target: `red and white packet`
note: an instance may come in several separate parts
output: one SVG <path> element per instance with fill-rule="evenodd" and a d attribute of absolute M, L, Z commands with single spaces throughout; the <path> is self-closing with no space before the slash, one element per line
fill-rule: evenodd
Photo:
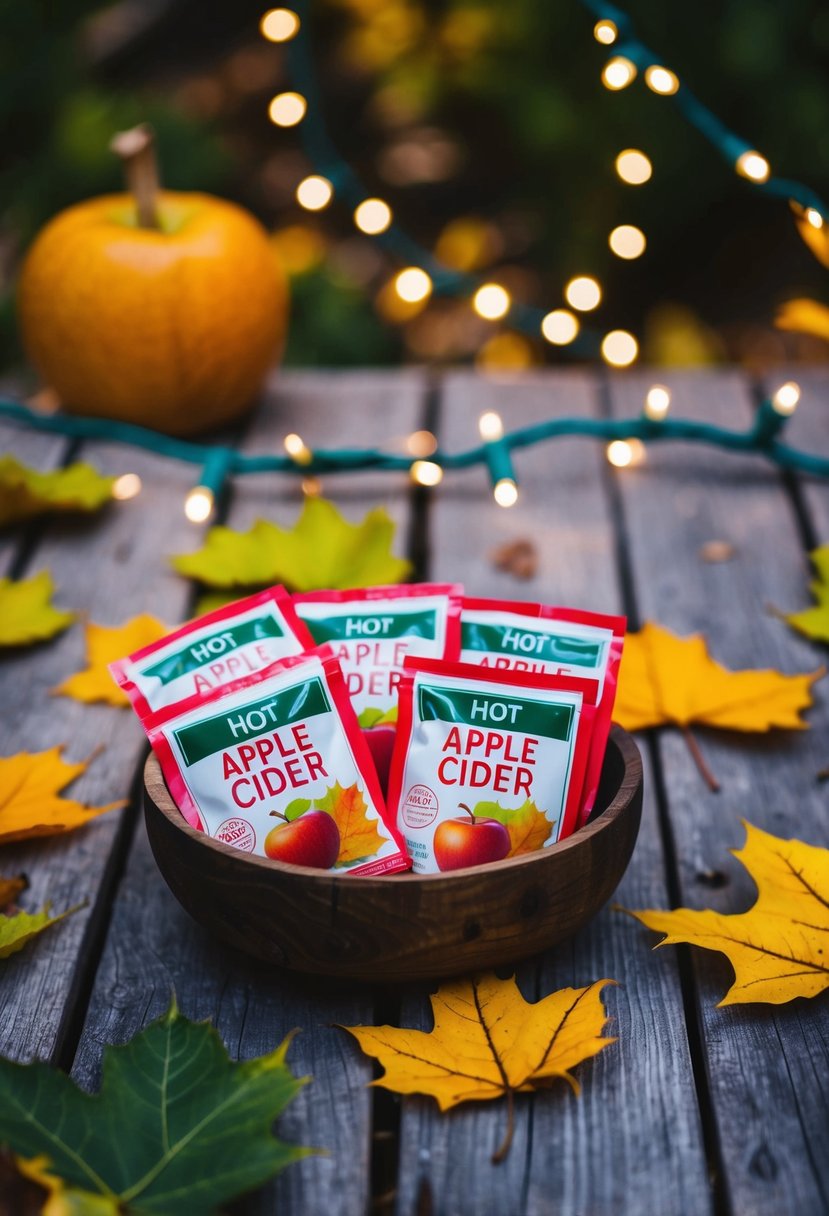
<path fill-rule="evenodd" d="M 275 586 L 226 605 L 187 623 L 159 640 L 110 665 L 110 671 L 140 717 L 167 706 L 178 704 L 194 697 L 205 699 L 217 689 L 254 672 L 260 671 L 276 661 L 314 647 L 314 641 L 295 611 L 289 594 L 282 586 Z"/>
<path fill-rule="evenodd" d="M 470 664 L 407 659 L 400 689 L 400 715 L 390 778 L 388 810 L 395 818 L 417 873 L 434 873 L 501 859 L 551 845 L 576 830 L 595 714 L 598 681 L 576 677 L 484 669 Z"/>
<path fill-rule="evenodd" d="M 597 680 L 600 687 L 578 827 L 586 823 L 595 803 L 611 723 L 626 628 L 626 617 L 540 604 L 467 597 L 463 601 L 461 620 L 461 660 L 491 669 L 541 674 L 581 676 Z"/>
<path fill-rule="evenodd" d="M 227 844 L 258 855 L 342 873 L 377 875 L 409 869 L 410 862 L 394 821 L 388 816 L 374 766 L 348 697 L 339 663 L 327 646 L 281 660 L 229 684 L 206 697 L 197 696 L 142 717 L 142 723 L 160 763 L 168 787 L 188 824 Z M 320 812 L 331 815 L 337 825 L 332 854 L 330 825 L 320 818 Z M 355 847 L 361 847 L 361 838 L 375 844 L 368 855 L 354 857 Z M 339 801 L 346 807 L 342 816 L 336 813 Z M 361 836 L 353 834 L 355 819 Z"/>

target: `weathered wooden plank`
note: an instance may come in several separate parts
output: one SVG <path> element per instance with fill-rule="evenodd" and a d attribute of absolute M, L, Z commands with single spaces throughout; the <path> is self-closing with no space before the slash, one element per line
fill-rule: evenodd
<path fill-rule="evenodd" d="M 373 1021 L 371 993 L 333 981 L 313 982 L 233 957 L 187 917 L 166 888 L 151 857 L 141 823 L 114 908 L 112 922 L 74 1068 L 75 1075 L 85 1086 L 96 1083 L 103 1043 L 125 1041 L 166 1008 L 173 989 L 186 1016 L 211 1019 L 236 1057 L 247 1058 L 270 1049 L 296 1026 L 303 1030 L 290 1049 L 289 1062 L 295 1074 L 314 1077 L 279 1122 L 279 1134 L 290 1141 L 324 1147 L 329 1155 L 300 1162 L 243 1207 L 247 1213 L 296 1212 L 354 1216 L 368 1210 L 371 1124 L 370 1066 L 336 1025 Z M 420 376 L 296 374 L 279 379 L 263 410 L 255 417 L 242 446 L 247 453 L 279 450 L 284 433 L 296 430 L 310 446 L 346 446 L 363 441 L 362 430 L 376 443 L 419 426 L 425 387 Z M 297 479 L 259 476 L 238 480 L 227 519 L 232 527 L 247 528 L 259 514 L 285 525 L 294 521 L 302 496 Z M 375 503 L 392 500 L 394 513 L 405 519 L 407 488 L 406 477 L 376 475 L 371 479 L 357 475 L 341 481 L 328 478 L 324 490 L 354 520 Z"/>
<path fill-rule="evenodd" d="M 793 367 L 765 380 L 766 391 L 772 391 L 783 382 L 790 379 L 799 384 L 802 392 L 801 400 L 794 415 L 787 422 L 782 438 L 787 444 L 811 454 L 829 459 L 829 368 L 823 367 L 809 368 Z M 803 499 L 812 523 L 818 545 L 829 543 L 829 481 L 806 475 L 799 475 L 798 479 Z"/>
<path fill-rule="evenodd" d="M 0 455 L 12 455 L 24 464 L 43 472 L 59 467 L 67 447 L 67 442 L 60 437 L 41 434 L 0 421 Z M 9 570 L 16 558 L 22 539 L 21 526 L 0 530 L 0 577 L 7 577 Z"/>
<path fill-rule="evenodd" d="M 777 473 L 758 458 L 672 444 L 652 449 L 645 466 L 618 475 L 641 613 L 683 634 L 703 629 L 714 657 L 734 668 L 776 666 L 788 673 L 816 668 L 817 653 L 765 610 L 766 603 L 793 604 L 802 592 L 804 562 L 795 521 Z M 730 983 L 731 971 L 721 955 L 693 951 L 708 1079 L 724 1171 L 723 1187 L 735 1213 L 756 1216 L 786 1211 L 823 1212 L 829 1205 L 829 1007 L 824 998 L 781 1006 L 714 1007 Z M 808 733 L 774 733 L 754 739 L 700 731 L 703 750 L 723 786 L 719 794 L 708 793 L 676 732 L 663 732 L 659 738 L 682 904 L 728 912 L 744 911 L 754 902 L 755 886 L 727 850 L 743 843 L 742 817 L 773 833 L 827 846 L 826 793 L 814 776 L 826 762 L 827 693 L 818 685 Z M 738 374 L 659 375 L 672 387 L 674 414 L 743 427 L 750 418 L 749 395 Z M 612 379 L 613 407 L 620 417 L 639 411 L 650 376 L 634 373 Z M 701 546 L 709 540 L 724 540 L 735 548 L 732 560 L 714 565 L 700 560 Z M 642 931 L 639 951 L 655 938 Z"/>
<path fill-rule="evenodd" d="M 535 1216 L 594 1213 L 604 1216 L 663 1211 L 705 1214 L 711 1207 L 677 971 L 641 948 L 635 923 L 608 907 L 575 940 L 518 969 L 519 982 L 527 999 L 536 999 L 556 989 L 609 977 L 621 987 L 606 989 L 606 1002 L 619 1043 L 576 1071 L 585 1089 L 577 1100 L 565 1085 L 517 1100 L 515 1143 L 505 1163 L 493 1168 L 489 1158 L 504 1131 L 504 1105 L 473 1103 L 441 1116 L 429 1099 L 404 1102 L 398 1212 L 402 1216 L 428 1210 L 438 1216 Z M 471 593 L 563 603 L 617 612 L 621 604 L 614 549 L 613 506 L 607 499 L 602 451 L 593 441 L 574 439 L 527 449 L 515 457 L 522 497 L 515 509 L 503 510 L 494 505 L 486 473 L 481 468 L 448 475 L 435 497 L 431 525 L 434 578 L 463 578 Z M 476 443 L 478 413 L 498 408 L 508 429 L 561 413 L 594 414 L 598 408 L 594 382 L 581 372 L 531 376 L 515 384 L 495 383 L 465 375 L 448 378 L 441 407 L 441 440 L 449 451 Z M 651 772 L 646 769 L 645 804 L 639 842 L 617 898 L 627 906 L 661 905 L 666 901 L 664 867 Z M 536 578 L 522 583 L 492 569 L 488 554 L 496 544 L 529 536 L 538 545 L 539 569 Z M 405 1024 L 430 1026 L 428 1007 L 423 998 L 405 1003 Z M 427 1190 L 433 1206 L 419 1206 Z"/>
<path fill-rule="evenodd" d="M 75 518 L 50 524 L 26 572 L 51 569 L 58 589 L 57 602 L 102 624 L 116 624 L 137 611 L 151 611 L 174 621 L 183 611 L 188 590 L 165 566 L 165 546 L 183 543 L 183 517 L 180 506 L 191 474 L 155 455 L 102 445 L 89 445 L 84 456 L 107 473 L 138 472 L 145 490 L 134 501 L 111 504 L 104 513 L 86 520 Z M 32 884 L 25 901 L 29 909 L 50 900 L 57 911 L 86 900 L 88 906 L 5 962 L 0 995 L 0 1052 L 18 1059 L 51 1057 L 60 1043 L 61 1029 L 84 982 L 84 966 L 107 904 L 112 848 L 122 826 L 122 814 L 116 811 L 67 836 L 3 848 L 3 872 L 26 871 Z M 126 798 L 144 745 L 139 731 L 124 711 L 102 705 L 83 706 L 67 698 L 50 696 L 52 688 L 85 665 L 83 632 L 79 622 L 54 641 L 16 651 L 0 661 L 0 754 L 65 745 L 68 759 L 84 759 L 102 744 L 104 750 L 70 792 L 95 805 Z M 31 446 L 13 441 L 14 452 Z"/>

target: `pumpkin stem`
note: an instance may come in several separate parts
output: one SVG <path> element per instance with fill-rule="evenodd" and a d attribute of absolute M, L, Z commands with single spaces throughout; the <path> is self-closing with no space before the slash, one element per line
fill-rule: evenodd
<path fill-rule="evenodd" d="M 110 142 L 110 149 L 122 159 L 128 188 L 135 200 L 139 227 L 150 229 L 160 229 L 156 207 L 156 197 L 160 187 L 154 143 L 154 133 L 151 127 L 145 123 L 128 130 L 117 133 Z"/>

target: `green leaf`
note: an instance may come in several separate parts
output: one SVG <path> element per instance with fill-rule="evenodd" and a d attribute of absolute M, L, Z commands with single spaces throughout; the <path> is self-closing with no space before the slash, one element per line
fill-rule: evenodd
<path fill-rule="evenodd" d="M 87 463 L 76 463 L 64 469 L 43 473 L 23 465 L 11 455 L 0 456 L 0 527 L 30 518 L 51 510 L 93 512 L 111 500 L 114 478 L 104 477 Z"/>
<path fill-rule="evenodd" d="M 398 710 L 397 706 L 394 706 L 385 711 L 377 707 L 367 707 L 358 715 L 358 724 L 363 729 L 370 729 L 376 726 L 387 725 L 397 725 Z"/>
<path fill-rule="evenodd" d="M 124 1046 L 105 1048 L 102 1086 L 97 1096 L 84 1093 L 65 1075 L 42 1063 L 21 1065 L 0 1058 L 0 1136 L 18 1155 L 28 1158 L 46 1155 L 50 1171 L 72 1189 L 118 1201 L 118 1213 L 163 1216 L 210 1216 L 229 1199 L 262 1184 L 287 1165 L 312 1151 L 283 1143 L 271 1134 L 272 1123 L 304 1083 L 294 1078 L 284 1062 L 290 1036 L 272 1053 L 246 1062 L 232 1063 L 215 1029 L 205 1023 L 194 1023 L 181 1016 L 174 1001 L 169 1011 Z"/>
<path fill-rule="evenodd" d="M 43 571 L 29 579 L 15 582 L 9 579 L 0 579 L 0 647 L 20 645 L 49 638 L 67 628 L 74 618 L 72 613 L 55 609 L 49 602 L 54 592 L 54 585 L 49 571 Z"/>
<path fill-rule="evenodd" d="M 814 640 L 829 642 L 829 544 L 818 548 L 810 553 L 810 558 L 817 576 L 810 584 L 810 590 L 817 602 L 815 606 L 797 613 L 785 614 L 785 619 L 792 627 Z"/>
<path fill-rule="evenodd" d="M 172 557 L 172 564 L 178 572 L 214 588 L 253 587 L 282 583 L 294 592 L 324 588 L 348 588 L 400 582 L 409 574 L 411 564 L 391 554 L 395 525 L 383 507 L 373 509 L 356 525 L 349 523 L 332 503 L 320 498 L 308 497 L 294 529 L 284 529 L 260 518 L 245 534 L 223 527 L 211 528 L 202 549 L 192 554 Z"/>
<path fill-rule="evenodd" d="M 13 915 L 0 915 L 0 960 L 20 950 L 34 937 L 79 909 L 83 905 L 79 904 L 56 916 L 51 916 L 51 905 L 47 903 L 38 913 L 20 911 Z"/>
<path fill-rule="evenodd" d="M 290 802 L 284 811 L 285 817 L 289 822 L 299 817 L 311 808 L 312 804 L 312 799 L 297 798 Z"/>

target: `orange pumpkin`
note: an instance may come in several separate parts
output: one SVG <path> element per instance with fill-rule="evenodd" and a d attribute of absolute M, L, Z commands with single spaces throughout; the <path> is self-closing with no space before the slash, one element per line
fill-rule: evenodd
<path fill-rule="evenodd" d="M 247 211 L 209 195 L 159 191 L 154 197 L 156 227 L 139 227 L 135 199 L 129 194 L 105 196 L 75 205 L 55 217 L 36 239 L 23 264 L 19 290 L 19 314 L 24 345 L 34 365 L 70 412 L 132 422 L 184 437 L 235 420 L 250 406 L 268 369 L 282 351 L 287 320 L 288 288 L 264 229 Z"/>

